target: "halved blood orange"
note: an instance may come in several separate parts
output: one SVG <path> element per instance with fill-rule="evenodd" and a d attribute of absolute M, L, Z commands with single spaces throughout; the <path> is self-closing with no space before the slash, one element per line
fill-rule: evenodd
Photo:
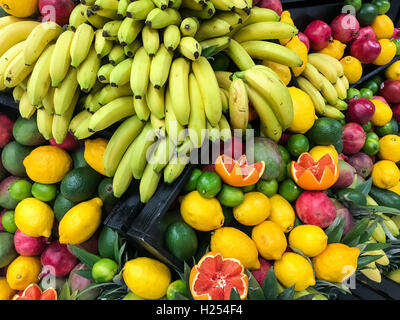
<path fill-rule="evenodd" d="M 236 187 L 240 187 L 252 185 L 258 182 L 264 172 L 265 168 L 265 162 L 261 161 L 251 165 L 247 164 L 247 159 L 245 155 L 242 155 L 240 159 L 237 161 L 230 157 L 226 155 L 220 155 L 215 162 L 215 170 L 219 175 L 224 182 L 232 186 Z"/>
<path fill-rule="evenodd" d="M 13 297 L 13 300 L 57 300 L 57 293 L 54 288 L 49 288 L 43 292 L 42 291 L 41 289 L 37 284 L 33 283 L 26 287 L 22 294 L 18 296 L 18 294 Z"/>
<path fill-rule="evenodd" d="M 339 168 L 334 159 L 330 154 L 324 155 L 319 161 L 315 161 L 309 153 L 303 153 L 298 158 L 297 162 L 293 161 L 291 163 L 291 173 L 294 180 L 298 186 L 305 190 L 320 191 L 328 189 L 335 184 L 339 177 Z"/>
<path fill-rule="evenodd" d="M 238 259 L 230 258 L 225 258 L 218 252 L 209 252 L 200 259 L 199 263 L 192 268 L 189 280 L 191 293 L 195 300 L 229 300 L 230 298 L 231 289 L 235 287 L 237 290 L 242 300 L 243 300 L 247 297 L 248 289 L 248 278 L 244 271 L 245 271 L 244 267 Z"/>

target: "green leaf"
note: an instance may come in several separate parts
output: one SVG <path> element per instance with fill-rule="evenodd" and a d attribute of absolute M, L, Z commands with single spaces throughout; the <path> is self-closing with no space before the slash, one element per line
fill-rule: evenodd
<path fill-rule="evenodd" d="M 370 205 L 366 207 L 368 208 L 368 209 L 373 211 L 374 213 L 378 212 L 380 213 L 396 215 L 400 215 L 400 211 L 399 209 L 383 206 L 374 206 Z"/>
<path fill-rule="evenodd" d="M 71 296 L 70 289 L 68 281 L 66 281 L 63 285 L 61 289 L 60 296 L 59 294 L 58 300 L 71 300 Z"/>
<path fill-rule="evenodd" d="M 234 287 L 231 289 L 230 296 L 230 300 L 241 300 L 241 299 L 236 287 Z"/>
<path fill-rule="evenodd" d="M 277 279 L 275 275 L 273 266 L 271 266 L 268 271 L 263 283 L 262 289 L 264 294 L 265 300 L 276 300 L 278 295 L 278 283 Z"/>
<path fill-rule="evenodd" d="M 294 300 L 311 300 L 317 295 L 315 294 L 308 294 L 303 296 L 302 296 Z"/>
<path fill-rule="evenodd" d="M 326 230 L 325 232 L 328 236 L 328 244 L 333 243 L 337 243 L 341 240 L 343 233 L 346 220 L 339 215 L 338 215 L 333 222 Z"/>
<path fill-rule="evenodd" d="M 82 263 L 83 263 L 90 269 L 92 268 L 95 263 L 101 259 L 102 258 L 98 256 L 88 252 L 85 250 L 81 248 L 74 245 L 70 245 L 70 247 L 72 251 Z"/>
<path fill-rule="evenodd" d="M 175 300 L 190 300 L 190 298 L 188 298 L 188 297 L 184 295 L 179 292 L 175 292 L 175 296 L 174 294 Z"/>
<path fill-rule="evenodd" d="M 357 270 L 361 270 L 365 268 L 366 266 L 372 262 L 374 262 L 384 256 L 382 255 L 364 255 L 366 256 L 361 256 L 358 258 L 357 265 Z"/>
<path fill-rule="evenodd" d="M 87 279 L 92 281 L 94 280 L 92 276 L 91 270 L 87 269 L 83 269 L 79 270 L 73 271 L 77 274 Z"/>
<path fill-rule="evenodd" d="M 118 266 L 120 266 L 119 259 L 119 237 L 118 233 L 114 230 L 113 229 L 114 234 L 113 251 L 114 255 L 114 259 L 118 264 Z"/>
<path fill-rule="evenodd" d="M 245 272 L 248 277 L 248 299 L 251 300 L 265 300 L 264 294 L 262 289 L 258 282 L 249 270 L 245 269 Z"/>
<path fill-rule="evenodd" d="M 387 227 L 383 220 L 380 220 L 379 223 L 382 227 L 387 237 L 391 240 L 397 240 L 397 238 L 393 236 L 393 235 L 389 229 Z"/>
<path fill-rule="evenodd" d="M 122 257 L 124 253 L 126 245 L 126 242 L 124 242 L 119 250 L 119 252 L 117 258 L 117 260 L 118 258 L 117 263 L 119 267 L 118 270 L 121 270 L 123 268 L 124 264 L 122 262 Z"/>
<path fill-rule="evenodd" d="M 368 227 L 365 232 L 364 232 L 360 238 L 360 243 L 363 243 L 369 240 L 371 237 L 373 233 L 376 228 L 377 224 L 377 222 L 375 219 L 374 222 L 370 225 Z"/>
<path fill-rule="evenodd" d="M 369 221 L 371 221 L 367 218 L 364 218 L 360 220 L 356 222 L 356 223 L 352 230 L 342 239 L 342 243 L 347 244 L 348 244 L 354 240 L 362 235 L 368 227 Z"/>
<path fill-rule="evenodd" d="M 216 51 L 216 47 L 217 49 L 218 47 L 219 46 L 216 45 L 208 47 L 203 50 L 202 51 L 202 56 L 206 57 L 207 58 L 211 57 L 217 53 Z"/>
<path fill-rule="evenodd" d="M 388 243 L 367 243 L 363 249 L 362 248 L 362 252 L 365 252 L 378 250 L 382 250 L 390 246 L 389 245 Z"/>
<path fill-rule="evenodd" d="M 294 298 L 294 291 L 295 285 L 294 285 L 290 287 L 285 289 L 283 292 L 278 295 L 277 299 L 280 300 L 293 300 Z"/>
<path fill-rule="evenodd" d="M 367 196 L 369 193 L 371 189 L 372 185 L 372 178 L 369 178 L 369 179 L 356 187 L 356 190 L 360 191 L 364 196 Z"/>

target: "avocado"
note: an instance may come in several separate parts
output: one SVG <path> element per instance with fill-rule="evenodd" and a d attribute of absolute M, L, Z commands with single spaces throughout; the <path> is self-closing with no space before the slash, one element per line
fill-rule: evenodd
<path fill-rule="evenodd" d="M 10 264 L 17 256 L 18 255 L 15 249 L 14 244 L 14 235 L 10 233 L 5 232 L 1 232 L 3 233 L 0 233 L 0 268 L 2 268 Z"/>
<path fill-rule="evenodd" d="M 102 178 L 102 176 L 90 167 L 83 167 L 74 169 L 67 173 L 61 183 L 60 190 L 62 195 L 69 200 L 76 203 L 81 202 L 87 200 L 92 197 L 97 193 L 98 186 Z"/>
<path fill-rule="evenodd" d="M 116 232 L 110 228 L 106 226 L 105 225 L 100 233 L 98 240 L 98 250 L 101 257 L 104 258 L 115 259 L 114 254 L 114 243 L 117 236 Z"/>
<path fill-rule="evenodd" d="M 0 181 L 7 177 L 9 174 L 5 168 L 4 167 L 1 161 L 0 162 Z M 1 151 L 0 153 L 0 160 L 1 158 Z"/>
<path fill-rule="evenodd" d="M 34 147 L 26 146 L 21 144 L 16 141 L 12 141 L 5 146 L 2 152 L 1 156 L 1 160 L 5 169 L 13 175 L 19 177 L 27 177 L 26 170 L 23 164 L 23 160 L 30 154 Z"/>
<path fill-rule="evenodd" d="M 73 164 L 73 168 L 75 169 L 83 167 L 90 167 L 84 158 L 84 149 L 83 147 L 78 149 L 72 154 Z"/>
<path fill-rule="evenodd" d="M 60 192 L 54 202 L 53 209 L 54 214 L 55 216 L 58 221 L 61 221 L 62 217 L 73 207 L 77 204 L 67 199 L 66 199 Z"/>
<path fill-rule="evenodd" d="M 165 236 L 165 244 L 168 251 L 178 259 L 183 262 L 184 261 L 188 261 L 196 254 L 198 246 L 198 241 L 196 233 L 194 229 L 184 222 L 177 222 L 170 225 L 167 229 Z"/>
<path fill-rule="evenodd" d="M 388 190 L 381 189 L 374 186 L 372 186 L 369 194 L 380 206 L 384 206 L 392 208 L 399 209 L 400 211 L 400 195 L 392 191 Z"/>
<path fill-rule="evenodd" d="M 37 124 L 36 115 L 35 115 L 28 119 L 20 117 L 17 119 L 13 127 L 13 135 L 16 141 L 22 145 L 31 146 L 37 146 L 43 144 L 46 140 L 41 134 L 38 129 Z"/>
<path fill-rule="evenodd" d="M 106 212 L 110 212 L 117 201 L 118 200 L 115 196 L 114 197 L 112 183 L 113 185 L 113 179 L 111 178 L 105 177 L 107 178 L 102 179 L 99 185 L 98 190 L 98 195 L 103 202 L 103 208 Z"/>
<path fill-rule="evenodd" d="M 0 207 L 7 209 L 15 209 L 19 201 L 15 200 L 11 197 L 9 193 L 9 189 L 11 185 L 14 181 L 18 180 L 18 178 L 13 176 L 10 176 L 0 182 Z"/>

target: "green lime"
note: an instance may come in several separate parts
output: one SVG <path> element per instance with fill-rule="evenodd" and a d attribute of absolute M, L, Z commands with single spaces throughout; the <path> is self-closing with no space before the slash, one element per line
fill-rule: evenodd
<path fill-rule="evenodd" d="M 257 191 L 262 193 L 268 197 L 270 198 L 278 192 L 278 184 L 277 180 L 273 179 L 274 180 L 265 181 L 267 180 L 260 180 L 256 185 L 256 189 Z"/>
<path fill-rule="evenodd" d="M 200 195 L 206 198 L 211 198 L 216 196 L 220 191 L 222 187 L 222 184 L 221 179 L 217 173 L 212 171 L 206 171 L 201 174 L 197 181 L 196 187 L 198 192 L 200 193 Z"/>
<path fill-rule="evenodd" d="M 279 194 L 287 200 L 287 201 L 292 202 L 296 200 L 300 195 L 302 193 L 302 189 L 298 186 L 296 184 L 292 179 L 288 179 L 284 181 L 279 185 Z"/>
<path fill-rule="evenodd" d="M 362 125 L 362 127 L 367 134 L 372 128 L 372 122 L 370 121 L 368 122 L 367 123 Z"/>
<path fill-rule="evenodd" d="M 199 168 L 195 168 L 192 172 L 190 177 L 188 181 L 183 188 L 183 191 L 186 193 L 192 192 L 192 191 L 196 190 L 196 187 L 198 179 L 201 175 L 203 173 Z"/>
<path fill-rule="evenodd" d="M 223 227 L 230 226 L 230 225 L 234 220 L 233 211 L 231 207 L 222 206 L 224 217 L 224 222 Z"/>
<path fill-rule="evenodd" d="M 95 281 L 97 283 L 103 283 L 112 281 L 112 280 L 118 271 L 118 264 L 113 260 L 107 258 L 103 258 L 99 260 L 93 265 L 92 272 L 92 277 Z"/>
<path fill-rule="evenodd" d="M 379 141 L 379 136 L 374 132 L 368 132 L 366 135 L 366 139 L 373 139 L 377 141 Z"/>
<path fill-rule="evenodd" d="M 395 38 L 395 39 L 390 40 L 395 44 L 397 49 L 396 54 L 396 55 L 400 55 L 400 39 Z"/>
<path fill-rule="evenodd" d="M 281 154 L 282 158 L 282 162 L 283 161 L 286 163 L 291 161 L 291 157 L 289 152 L 284 146 L 280 145 L 277 146 L 279 147 Z"/>
<path fill-rule="evenodd" d="M 380 87 L 383 81 L 382 77 L 380 75 L 376 75 L 374 76 L 370 79 L 378 85 L 378 87 Z"/>
<path fill-rule="evenodd" d="M 241 188 L 244 193 L 247 193 L 252 191 L 255 190 L 256 185 L 255 184 L 251 185 L 242 187 Z"/>
<path fill-rule="evenodd" d="M 399 131 L 399 125 L 397 121 L 395 120 L 397 119 L 392 118 L 390 122 L 392 125 L 392 132 L 390 133 L 395 134 L 397 134 Z"/>
<path fill-rule="evenodd" d="M 57 185 L 53 184 L 48 184 L 34 183 L 32 186 L 32 194 L 35 198 L 44 202 L 49 202 L 54 200 L 57 196 L 58 190 Z"/>
<path fill-rule="evenodd" d="M 371 3 L 375 5 L 377 8 L 379 16 L 380 15 L 382 15 L 389 11 L 391 6 L 390 1 L 386 0 L 373 0 Z"/>
<path fill-rule="evenodd" d="M 11 197 L 12 198 L 17 201 L 21 201 L 27 198 L 32 196 L 32 191 L 31 193 L 32 188 L 32 184 L 25 180 L 21 179 L 19 180 L 15 180 L 11 185 L 9 189 L 9 193 Z"/>
<path fill-rule="evenodd" d="M 67 212 L 77 204 L 65 198 L 60 192 L 54 202 L 53 208 L 54 214 L 57 220 L 60 221 Z"/>
<path fill-rule="evenodd" d="M 287 163 L 285 169 L 286 167 L 286 173 L 287 177 L 290 177 L 288 178 L 292 177 L 291 170 L 291 163 Z"/>
<path fill-rule="evenodd" d="M 393 130 L 392 123 L 389 121 L 386 125 L 382 126 L 376 126 L 375 129 L 376 134 L 380 137 L 382 137 L 389 134 L 392 134 Z"/>
<path fill-rule="evenodd" d="M 350 88 L 347 92 L 347 100 L 350 100 L 352 98 L 356 98 L 360 97 L 360 91 L 358 89 L 354 88 Z"/>
<path fill-rule="evenodd" d="M 181 261 L 191 261 L 191 259 L 196 253 L 198 246 L 198 241 L 196 233 L 194 229 L 184 222 L 177 222 L 170 225 L 167 229 L 164 236 L 166 249 L 174 256 Z"/>
<path fill-rule="evenodd" d="M 360 97 L 365 98 L 369 100 L 371 100 L 374 94 L 372 90 L 368 88 L 362 88 L 360 91 Z"/>
<path fill-rule="evenodd" d="M 321 145 L 328 146 L 337 144 L 341 140 L 343 132 L 343 128 L 341 123 L 337 120 L 332 118 L 326 117 L 319 117 L 315 122 L 313 126 L 307 134 L 310 140 L 316 145 Z"/>
<path fill-rule="evenodd" d="M 363 86 L 363 87 L 371 90 L 374 96 L 379 90 L 379 86 L 376 82 L 372 80 L 368 80 Z"/>
<path fill-rule="evenodd" d="M 229 67 L 230 62 L 230 58 L 223 52 L 220 52 L 212 57 L 212 59 L 210 59 L 210 63 L 213 68 L 214 71 L 227 71 Z"/>
<path fill-rule="evenodd" d="M 359 11 L 362 5 L 362 0 L 345 0 L 344 2 L 344 6 L 349 5 L 350 5 L 354 7 L 356 11 Z"/>
<path fill-rule="evenodd" d="M 8 211 L 3 214 L 1 224 L 2 222 L 2 225 L 5 230 L 6 231 L 13 234 L 14 233 L 16 232 L 18 228 L 15 223 L 14 216 L 15 216 L 15 212 L 13 211 Z"/>
<path fill-rule="evenodd" d="M 117 232 L 107 226 L 104 226 L 99 235 L 98 242 L 98 249 L 99 255 L 103 258 L 107 258 L 111 259 L 115 258 L 114 253 L 114 247 L 116 242 L 118 238 L 118 236 Z"/>
<path fill-rule="evenodd" d="M 369 138 L 367 138 L 363 147 L 362 151 L 366 154 L 370 156 L 376 155 L 379 151 L 379 141 L 375 139 Z"/>
<path fill-rule="evenodd" d="M 168 300 L 181 300 L 177 298 L 176 298 L 175 294 L 178 293 L 182 295 L 186 296 L 188 292 L 188 289 L 185 282 L 183 280 L 179 279 L 171 283 L 170 284 L 167 289 L 167 293 L 166 295 Z"/>
<path fill-rule="evenodd" d="M 309 141 L 305 135 L 299 134 L 295 134 L 290 137 L 287 143 L 287 149 L 292 156 L 297 157 L 303 153 L 308 151 L 310 146 Z"/>
<path fill-rule="evenodd" d="M 243 191 L 239 188 L 235 187 L 225 184 L 223 184 L 222 188 L 218 195 L 218 199 L 223 206 L 231 207 L 235 207 L 239 205 L 243 202 L 244 198 L 244 196 Z"/>
<path fill-rule="evenodd" d="M 371 25 L 374 21 L 378 14 L 378 9 L 374 4 L 368 3 L 364 3 L 360 9 L 357 14 L 357 18 L 360 23 L 361 26 L 367 26 Z"/>

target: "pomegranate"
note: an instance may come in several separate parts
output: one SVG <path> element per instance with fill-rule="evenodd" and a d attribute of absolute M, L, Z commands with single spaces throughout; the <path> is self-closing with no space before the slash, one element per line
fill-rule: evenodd
<path fill-rule="evenodd" d="M 351 215 L 349 211 L 342 203 L 335 199 L 331 199 L 333 202 L 337 210 L 337 215 L 340 216 L 345 219 L 345 223 L 343 232 L 343 236 L 345 235 L 354 227 L 355 223 L 354 219 Z"/>
<path fill-rule="evenodd" d="M 42 21 L 55 21 L 58 25 L 63 26 L 68 24 L 70 15 L 75 6 L 74 2 L 71 0 L 39 0 L 38 4 L 39 10 L 42 15 Z"/>
<path fill-rule="evenodd" d="M 341 14 L 334 18 L 330 26 L 331 26 L 333 38 L 343 43 L 348 43 L 357 37 L 358 33 L 360 29 L 360 25 L 358 21 L 354 15 L 348 14 Z"/>
<path fill-rule="evenodd" d="M 343 160 L 339 160 L 338 162 L 339 170 L 339 177 L 335 184 L 333 186 L 334 188 L 341 189 L 346 188 L 352 184 L 354 180 L 354 175 L 356 174 L 356 170 L 349 164 Z"/>
<path fill-rule="evenodd" d="M 78 263 L 72 270 L 69 275 L 68 279 L 68 283 L 72 292 L 75 291 L 80 291 L 88 287 L 92 282 L 76 273 L 75 271 L 82 270 L 88 270 L 87 266 L 82 263 Z M 79 296 L 78 300 L 95 300 L 96 298 L 99 294 L 99 288 L 95 288 L 91 289 Z"/>
<path fill-rule="evenodd" d="M 394 106 L 392 110 L 393 111 L 393 115 L 394 119 L 398 122 L 400 122 L 400 104 L 398 104 Z"/>
<path fill-rule="evenodd" d="M 297 36 L 298 36 L 299 40 L 303 42 L 306 46 L 308 51 L 310 50 L 310 42 L 308 38 L 304 33 L 300 32 L 299 32 Z"/>
<path fill-rule="evenodd" d="M 400 81 L 394 80 L 387 80 L 382 83 L 382 84 L 380 88 L 380 95 L 384 97 L 389 103 L 400 103 Z"/>
<path fill-rule="evenodd" d="M 372 28 L 371 26 L 367 26 L 359 29 L 358 35 L 356 36 L 355 40 L 363 39 L 365 38 L 370 39 L 377 40 L 376 37 L 375 33 Z"/>
<path fill-rule="evenodd" d="M 366 138 L 366 134 L 361 125 L 354 122 L 344 124 L 342 137 L 343 143 L 343 153 L 348 154 L 354 154 L 360 151 L 363 147 L 365 143 Z"/>
<path fill-rule="evenodd" d="M 358 175 L 365 179 L 371 174 L 373 167 L 374 163 L 370 156 L 369 156 L 362 152 L 358 152 L 348 157 L 347 162 L 353 167 L 354 167 Z"/>
<path fill-rule="evenodd" d="M 278 143 L 281 145 L 286 145 L 289 139 L 294 133 L 293 133 L 289 131 L 284 131 L 282 134 L 280 139 Z"/>
<path fill-rule="evenodd" d="M 57 240 L 46 247 L 41 256 L 41 262 L 44 267 L 40 276 L 44 276 L 50 273 L 56 275 L 54 276 L 60 277 L 68 275 L 70 272 L 78 262 L 77 258 L 72 254 L 69 251 L 66 244 L 60 244 Z"/>
<path fill-rule="evenodd" d="M 362 125 L 368 123 L 372 118 L 375 112 L 375 106 L 371 101 L 366 98 L 360 98 L 358 99 L 351 99 L 348 104 L 348 109 L 346 113 L 346 121 L 349 122 L 355 122 Z"/>
<path fill-rule="evenodd" d="M 12 121 L 9 117 L 5 115 L 0 113 L 0 148 L 2 148 L 12 140 L 13 136 L 12 132 L 13 130 L 14 121 Z"/>
<path fill-rule="evenodd" d="M 306 224 L 316 225 L 322 228 L 328 227 L 334 220 L 336 216 L 336 209 L 332 201 L 325 193 L 317 191 L 304 191 L 299 197 L 296 201 L 295 207 L 297 215 L 302 222 Z"/>
<path fill-rule="evenodd" d="M 272 263 L 270 261 L 266 260 L 259 256 L 258 258 L 260 263 L 260 268 L 255 270 L 252 270 L 251 272 L 255 279 L 256 279 L 260 286 L 263 286 L 264 281 L 270 268 L 272 265 Z"/>
<path fill-rule="evenodd" d="M 308 24 L 304 32 L 310 41 L 310 45 L 311 49 L 317 51 L 321 50 L 327 46 L 332 39 L 332 31 L 330 26 L 321 20 L 316 20 Z"/>
<path fill-rule="evenodd" d="M 17 252 L 22 256 L 31 256 L 40 255 L 43 251 L 45 249 L 47 238 L 43 237 L 31 237 L 26 235 L 19 230 L 17 230 L 14 235 L 14 245 Z"/>
<path fill-rule="evenodd" d="M 351 56 L 355 57 L 356 58 L 361 61 L 361 63 L 365 64 L 369 64 L 373 62 L 378 57 L 381 52 L 381 48 L 382 49 L 380 44 L 378 40 L 366 38 L 362 38 L 357 40 L 356 40 L 351 44 L 350 51 Z"/>
<path fill-rule="evenodd" d="M 270 9 L 274 11 L 280 16 L 281 16 L 283 10 L 282 5 L 280 0 L 260 0 L 257 6 L 261 8 L 266 8 Z"/>
<path fill-rule="evenodd" d="M 400 30 L 399 28 L 395 28 L 392 36 L 391 39 L 400 39 Z"/>
<path fill-rule="evenodd" d="M 57 144 L 54 138 L 50 139 L 49 141 L 51 145 L 56 146 L 63 149 L 68 151 L 72 151 L 78 148 L 80 145 L 79 141 L 70 133 L 68 133 L 65 139 L 61 144 Z"/>

